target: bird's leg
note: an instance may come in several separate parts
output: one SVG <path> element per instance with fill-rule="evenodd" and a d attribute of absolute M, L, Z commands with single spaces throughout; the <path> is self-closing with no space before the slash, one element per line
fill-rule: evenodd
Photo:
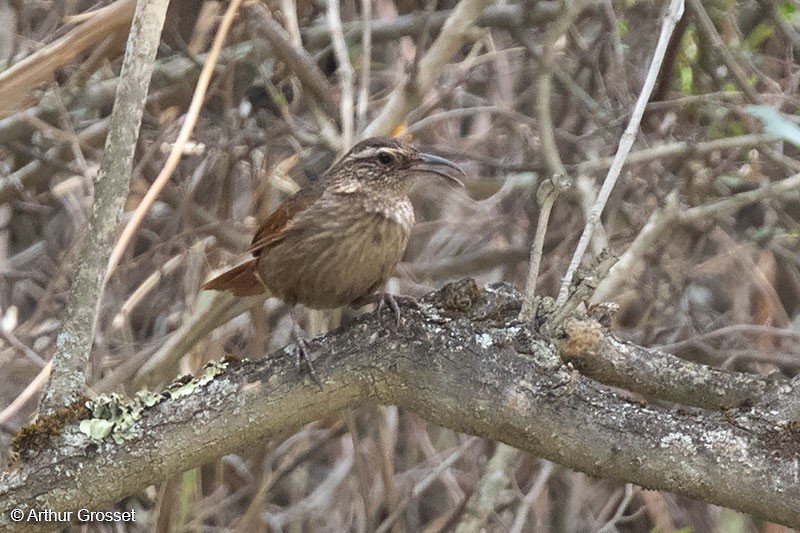
<path fill-rule="evenodd" d="M 401 314 L 397 299 L 391 293 L 383 292 L 378 294 L 379 297 L 377 305 L 377 309 L 379 317 L 384 306 L 388 306 L 395 317 L 395 323 L 398 328 L 400 325 Z"/>
<path fill-rule="evenodd" d="M 293 310 L 290 313 L 292 320 L 292 335 L 296 346 L 297 352 L 296 365 L 298 373 L 302 372 L 303 363 L 304 363 L 312 379 L 322 391 L 322 387 L 311 361 L 308 346 L 308 339 L 305 333 L 299 325 Z"/>
<path fill-rule="evenodd" d="M 297 348 L 297 354 L 296 365 L 298 373 L 302 373 L 302 364 L 304 362 L 312 379 L 322 391 L 321 383 L 318 378 L 309 356 L 308 341 L 306 334 L 299 325 L 294 313 L 294 308 L 289 312 L 292 320 L 292 336 Z M 270 290 L 257 268 L 254 273 L 255 277 L 263 286 L 266 293 L 270 294 Z"/>

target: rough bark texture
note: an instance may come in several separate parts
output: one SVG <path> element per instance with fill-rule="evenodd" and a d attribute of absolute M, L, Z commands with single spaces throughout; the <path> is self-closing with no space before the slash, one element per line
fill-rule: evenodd
<path fill-rule="evenodd" d="M 136 143 L 162 27 L 169 1 L 138 1 L 129 37 L 128 51 L 124 60 L 113 113 L 111 119 L 104 158 L 100 171 L 94 180 L 95 194 L 87 231 L 78 254 L 78 267 L 68 297 L 66 319 L 56 342 L 58 352 L 52 357 L 53 368 L 50 380 L 40 407 L 43 412 L 51 413 L 61 406 L 74 402 L 85 387 L 86 373 L 95 332 L 96 323 L 104 288 L 109 253 L 112 247 L 128 190 Z"/>
<path fill-rule="evenodd" d="M 796 422 L 782 417 L 796 408 L 798 382 L 721 373 L 718 378 L 742 380 L 745 390 L 761 394 L 737 399 L 739 407 L 722 412 L 654 406 L 613 391 L 562 363 L 556 346 L 575 354 L 602 356 L 607 351 L 625 351 L 627 345 L 594 328 L 595 335 L 580 339 L 575 329 L 566 328 L 563 338 L 547 340 L 515 320 L 522 302 L 518 293 L 503 285 L 480 290 L 469 280 L 448 286 L 415 305 L 403 305 L 401 324 L 397 327 L 388 309 L 379 316 L 373 312 L 313 342 L 316 372 L 322 384 L 322 391 L 306 376 L 297 374 L 291 347 L 256 361 L 231 361 L 215 376 L 142 410 L 140 418 L 126 431 L 116 431 L 101 441 L 90 441 L 73 421 L 58 429 L 58 419 L 24 430 L 17 443 L 21 457 L 14 470 L 0 475 L 0 530 L 19 530 L 7 514 L 12 508 L 72 510 L 111 501 L 259 439 L 270 438 L 341 409 L 369 401 L 402 406 L 435 423 L 467 433 L 495 439 L 594 476 L 613 478 L 687 495 L 796 527 L 800 526 L 800 494 L 799 471 L 800 435 Z M 685 365 L 680 387 L 707 387 L 707 375 L 695 381 L 698 365 Z M 647 357 L 649 352 L 631 348 L 626 355 Z M 86 416 L 75 411 L 61 415 L 65 420 Z"/>

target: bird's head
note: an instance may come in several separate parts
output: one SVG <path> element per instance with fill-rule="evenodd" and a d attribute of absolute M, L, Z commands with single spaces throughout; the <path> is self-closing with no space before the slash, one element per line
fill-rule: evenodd
<path fill-rule="evenodd" d="M 329 175 L 345 189 L 358 189 L 370 186 L 379 186 L 387 190 L 407 192 L 415 178 L 423 174 L 434 174 L 463 186 L 458 178 L 464 175 L 464 171 L 451 161 L 434 155 L 423 153 L 404 141 L 386 137 L 374 137 L 362 141 L 357 144 L 330 169 Z"/>

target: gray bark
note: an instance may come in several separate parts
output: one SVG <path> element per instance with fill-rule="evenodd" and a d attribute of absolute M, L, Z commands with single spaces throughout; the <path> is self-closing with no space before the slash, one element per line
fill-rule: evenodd
<path fill-rule="evenodd" d="M 559 350 L 584 360 L 614 351 L 633 357 L 650 357 L 648 352 L 609 337 L 599 326 L 567 327 L 558 339 L 546 339 L 516 320 L 522 300 L 517 292 L 503 285 L 482 290 L 466 280 L 446 287 L 416 305 L 402 304 L 401 324 L 397 327 L 389 310 L 368 314 L 312 343 L 314 362 L 322 390 L 307 376 L 298 374 L 291 346 L 257 361 L 229 361 L 217 375 L 143 410 L 133 425 L 94 443 L 78 430 L 77 422 L 69 423 L 55 436 L 47 436 L 42 421 L 19 442 L 20 461 L 14 470 L 0 476 L 0 530 L 33 530 L 42 525 L 10 522 L 9 509 L 47 508 L 58 511 L 97 507 L 260 439 L 274 437 L 337 411 L 371 401 L 402 406 L 441 426 L 502 442 L 594 476 L 618 479 L 697 498 L 794 527 L 800 526 L 800 465 L 800 431 L 786 413 L 796 412 L 799 382 L 712 371 L 716 381 L 737 380 L 745 391 L 726 412 L 664 407 L 636 401 L 584 376 L 560 360 Z M 693 373 L 708 368 L 682 363 L 668 360 L 684 394 L 693 382 L 704 390 L 708 385 L 707 377 L 695 381 Z M 721 388 L 725 401 L 731 400 L 728 387 Z M 660 353 L 662 362 L 673 357 Z"/>

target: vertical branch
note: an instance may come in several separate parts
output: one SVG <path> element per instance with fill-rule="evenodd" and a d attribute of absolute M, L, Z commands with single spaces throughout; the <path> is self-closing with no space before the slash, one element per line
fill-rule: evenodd
<path fill-rule="evenodd" d="M 558 152 L 551 112 L 551 100 L 553 69 L 555 62 L 557 43 L 583 9 L 583 2 L 569 2 L 564 4 L 563 12 L 548 30 L 542 56 L 542 71 L 536 78 L 536 115 L 538 122 L 543 156 L 549 172 L 557 183 L 549 181 L 543 182 L 536 194 L 540 209 L 536 232 L 532 244 L 527 278 L 520 319 L 528 322 L 532 320 L 535 312 L 534 306 L 536 285 L 543 251 L 543 247 L 552 207 L 560 191 L 568 188 L 567 171 Z"/>
<path fill-rule="evenodd" d="M 51 413 L 58 407 L 71 404 L 79 398 L 85 388 L 85 374 L 95 333 L 98 312 L 104 288 L 107 263 L 127 194 L 134 153 L 149 83 L 169 0 L 138 0 L 123 62 L 101 168 L 94 180 L 94 202 L 86 233 L 81 242 L 77 270 L 67 300 L 65 322 L 56 342 L 57 349 L 53 357 L 53 370 L 41 404 L 42 413 Z"/>
<path fill-rule="evenodd" d="M 342 27 L 339 0 L 327 0 L 327 15 L 334 51 L 337 61 L 342 95 L 340 105 L 343 138 L 341 143 L 345 149 L 349 149 L 353 144 L 354 124 L 353 109 L 354 105 L 353 84 L 354 74 L 352 65 L 350 61 Z"/>
<path fill-rule="evenodd" d="M 286 27 L 286 31 L 290 38 L 292 44 L 297 47 L 302 47 L 302 41 L 297 13 L 296 3 L 295 0 L 281 0 L 280 3 L 281 7 L 280 7 Z"/>
<path fill-rule="evenodd" d="M 536 233 L 531 248 L 528 274 L 523 301 L 522 308 L 519 315 L 520 319 L 529 322 L 533 319 L 534 314 L 535 292 L 543 251 L 544 239 L 546 234 L 552 207 L 559 193 L 569 188 L 571 182 L 564 176 L 557 176 L 542 183 L 537 192 L 537 197 L 540 207 L 540 211 L 537 223 Z"/>
<path fill-rule="evenodd" d="M 370 22 L 372 15 L 372 0 L 361 0 L 363 25 L 362 34 L 362 40 L 361 67 L 359 89 L 359 94 L 357 106 L 357 118 L 356 127 L 359 132 L 364 130 L 369 97 L 371 66 L 372 28 Z"/>
<path fill-rule="evenodd" d="M 456 528 L 456 533 L 475 533 L 483 531 L 490 516 L 498 506 L 502 498 L 503 493 L 513 477 L 523 453 L 519 450 L 503 443 L 498 443 L 495 452 L 486 467 L 486 471 L 481 478 L 476 489 L 470 497 L 466 505 L 466 509 L 461 521 Z"/>
<path fill-rule="evenodd" d="M 591 211 L 587 222 L 563 280 L 556 303 L 556 307 L 560 307 L 566 302 L 574 274 L 581 262 L 595 229 L 599 223 L 601 215 L 612 190 L 615 185 L 625 161 L 634 141 L 646 106 L 656 82 L 660 68 L 673 32 L 684 11 L 684 0 L 671 0 L 665 16 L 658 42 L 642 88 L 625 131 L 621 137 L 619 146 L 611 166 Z"/>
<path fill-rule="evenodd" d="M 553 69 L 555 62 L 557 43 L 583 9 L 583 2 L 564 2 L 562 12 L 554 23 L 548 29 L 542 55 L 542 71 L 536 78 L 536 116 L 539 123 L 539 130 L 543 156 L 549 172 L 553 175 L 560 175 L 565 176 L 567 173 L 559 154 L 555 139 L 554 129 L 551 112 L 551 100 Z"/>

